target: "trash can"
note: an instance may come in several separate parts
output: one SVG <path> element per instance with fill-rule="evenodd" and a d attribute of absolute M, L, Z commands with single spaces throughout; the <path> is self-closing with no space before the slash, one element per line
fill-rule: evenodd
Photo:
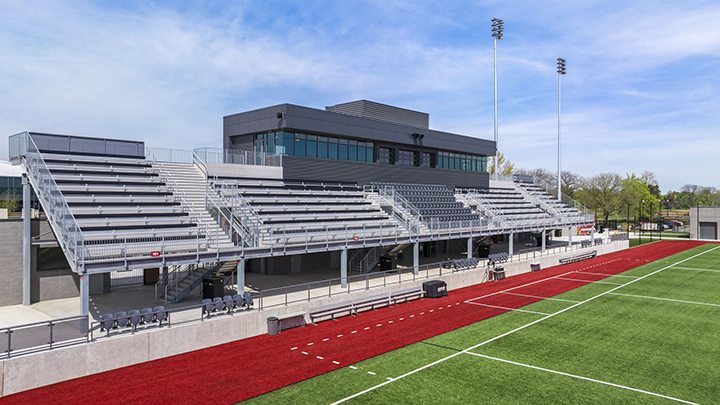
<path fill-rule="evenodd" d="M 423 288 L 425 295 L 425 297 L 430 298 L 439 298 L 448 295 L 446 282 L 439 280 L 430 280 L 432 281 L 427 281 L 423 283 Z"/>
<path fill-rule="evenodd" d="M 279 319 L 276 317 L 272 316 L 267 318 L 268 334 L 271 335 L 275 335 L 279 333 L 280 332 L 279 328 L 280 324 Z"/>
<path fill-rule="evenodd" d="M 531 271 L 539 271 L 541 268 L 541 264 L 539 263 L 531 263 Z"/>

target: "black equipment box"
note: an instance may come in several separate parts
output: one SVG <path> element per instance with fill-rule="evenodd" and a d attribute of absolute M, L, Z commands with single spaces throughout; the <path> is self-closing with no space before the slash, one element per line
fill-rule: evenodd
<path fill-rule="evenodd" d="M 427 281 L 423 283 L 423 289 L 426 297 L 431 298 L 439 298 L 444 296 L 448 296 L 447 286 L 446 282 L 439 280 L 430 280 L 432 281 Z"/>
<path fill-rule="evenodd" d="M 505 271 L 503 267 L 497 267 L 493 269 L 494 280 L 501 280 L 505 278 Z"/>
<path fill-rule="evenodd" d="M 380 259 L 380 271 L 385 271 L 392 270 L 393 268 L 393 259 L 395 259 L 391 256 L 382 256 Z"/>
<path fill-rule="evenodd" d="M 490 246 L 488 245 L 479 245 L 477 248 L 478 257 L 481 258 L 487 258 L 490 254 Z"/>
<path fill-rule="evenodd" d="M 209 277 L 203 278 L 203 299 L 212 299 L 216 297 L 222 298 L 224 294 L 224 288 L 223 277 L 211 276 Z"/>

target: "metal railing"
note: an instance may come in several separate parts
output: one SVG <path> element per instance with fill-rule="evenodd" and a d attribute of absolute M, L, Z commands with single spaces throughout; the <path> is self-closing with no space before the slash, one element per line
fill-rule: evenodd
<path fill-rule="evenodd" d="M 44 350 L 51 350 L 55 348 L 78 343 L 89 342 L 88 321 L 88 316 L 75 316 L 31 323 L 15 326 L 0 328 L 0 351 L 6 358 L 10 358 L 13 354 L 19 355 Z"/>
<path fill-rule="evenodd" d="M 586 222 L 590 222 L 594 221 L 595 217 L 594 212 L 570 197 L 562 193 L 561 194 L 561 201 L 567 206 L 576 210 L 577 210 L 577 216 L 582 218 Z"/>
<path fill-rule="evenodd" d="M 419 210 L 411 203 L 403 197 L 391 186 L 364 185 L 363 188 L 363 193 L 366 198 L 372 193 L 375 193 L 381 200 L 390 205 L 393 217 L 405 227 L 411 235 L 417 236 L 422 230 L 423 217 Z"/>
<path fill-rule="evenodd" d="M 249 247 L 255 247 L 259 246 L 259 238 L 264 226 L 263 220 L 251 205 L 242 195 L 237 186 L 227 184 L 223 182 L 218 182 L 216 178 L 209 186 L 206 193 L 206 209 L 213 214 L 213 210 L 216 210 L 215 216 L 222 215 L 228 223 L 226 231 L 230 234 L 231 239 L 237 244 Z M 240 239 L 234 238 L 234 234 L 239 235 Z M 215 187 L 219 184 L 220 190 Z"/>
<path fill-rule="evenodd" d="M 270 154 L 263 152 L 243 151 L 232 149 L 210 148 L 205 148 L 198 148 L 193 150 L 196 156 L 204 163 L 240 164 L 247 165 L 255 165 L 277 167 L 282 167 L 282 154 Z"/>
<path fill-rule="evenodd" d="M 24 155 L 24 168 L 37 196 L 41 203 L 53 229 L 72 269 L 77 272 L 84 264 L 85 240 L 83 233 L 43 158 L 36 144 L 28 132 L 24 132 L 10 136 L 10 157 L 15 161 L 22 161 Z"/>
<path fill-rule="evenodd" d="M 193 163 L 193 158 L 192 151 L 175 149 L 148 147 L 146 150 L 146 157 L 156 162 L 186 163 Z"/>
<path fill-rule="evenodd" d="M 454 260 L 437 262 L 418 266 L 418 274 L 413 273 L 413 267 L 408 267 L 379 272 L 375 272 L 358 275 L 348 275 L 346 287 L 342 287 L 343 278 L 334 278 L 261 290 L 253 295 L 259 299 L 259 308 L 262 309 L 288 305 L 293 303 L 310 301 L 314 299 L 331 297 L 335 295 L 348 294 L 356 291 L 369 290 L 375 288 L 421 280 L 441 277 L 445 275 L 469 271 L 487 271 L 491 265 L 487 259 L 480 259 L 475 267 L 453 267 Z M 505 263 L 512 263 L 580 250 L 591 250 L 595 245 L 585 246 L 578 242 L 571 245 L 566 245 L 548 248 L 544 252 L 540 247 L 512 254 Z M 617 241 L 609 239 L 603 239 L 608 243 Z"/>

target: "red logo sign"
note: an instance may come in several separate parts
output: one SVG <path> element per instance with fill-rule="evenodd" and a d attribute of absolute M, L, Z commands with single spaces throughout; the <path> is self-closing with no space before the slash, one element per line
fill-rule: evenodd
<path fill-rule="evenodd" d="M 161 252 L 159 251 L 154 251 L 152 252 L 151 253 L 151 257 L 156 257 L 160 256 Z"/>
<path fill-rule="evenodd" d="M 358 236 L 354 236 L 354 241 L 358 241 L 359 239 L 359 237 Z"/>

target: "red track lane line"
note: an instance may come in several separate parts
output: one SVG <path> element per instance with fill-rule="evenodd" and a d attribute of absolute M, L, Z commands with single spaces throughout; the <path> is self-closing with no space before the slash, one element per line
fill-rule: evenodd
<path fill-rule="evenodd" d="M 484 295 L 494 293 L 603 262 L 602 271 L 613 274 L 704 244 L 692 241 L 668 242 L 664 241 L 612 253 L 585 261 L 506 278 L 500 281 L 481 284 L 451 291 L 451 296 L 440 299 L 424 299 L 364 313 L 355 317 L 344 317 L 335 322 L 323 322 L 316 326 L 292 329 L 275 336 L 262 335 L 200 350 L 59 383 L 0 398 L 0 404 L 94 404 L 98 402 L 125 404 L 155 404 L 234 403 L 407 345 L 505 312 L 499 309 L 457 303 Z M 585 284 L 555 280 L 550 283 L 538 282 L 534 287 L 518 288 L 515 292 L 548 297 Z M 121 395 L 112 387 L 124 387 Z M 291 347 L 303 348 L 290 352 Z M 302 356 L 301 349 L 309 354 Z M 436 310 L 443 305 L 445 310 Z"/>

